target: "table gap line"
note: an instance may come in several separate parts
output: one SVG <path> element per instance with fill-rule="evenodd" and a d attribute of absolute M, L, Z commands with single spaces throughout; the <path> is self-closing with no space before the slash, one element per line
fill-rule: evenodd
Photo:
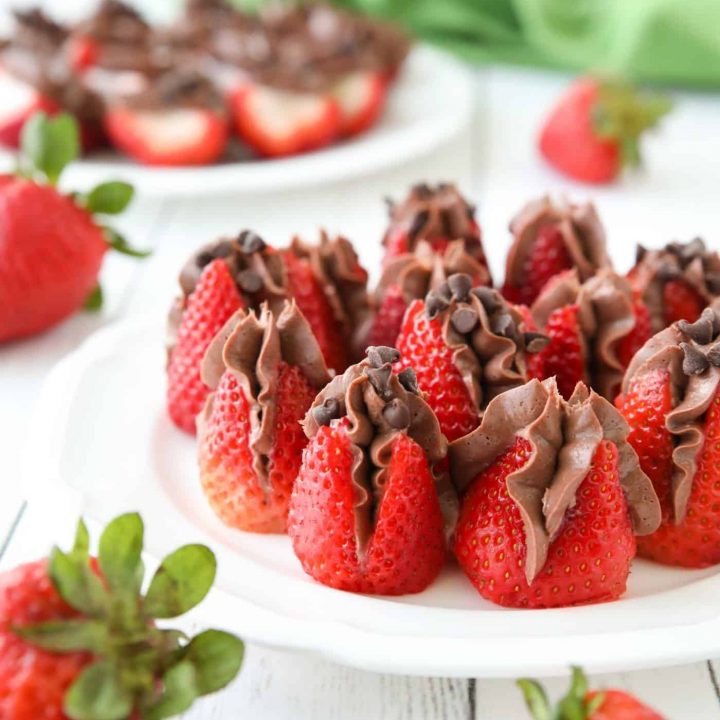
<path fill-rule="evenodd" d="M 477 682 L 475 678 L 470 678 L 468 681 L 467 697 L 468 703 L 468 714 L 469 720 L 476 720 L 476 704 Z"/>
<path fill-rule="evenodd" d="M 706 664 L 708 669 L 709 674 L 712 685 L 719 702 L 720 702 L 720 686 L 715 670 L 713 666 L 712 661 L 708 660 Z"/>
<path fill-rule="evenodd" d="M 0 561 L 3 558 L 21 522 L 27 508 L 28 504 L 27 500 L 23 500 L 19 510 L 18 510 L 6 536 L 0 548 Z"/>

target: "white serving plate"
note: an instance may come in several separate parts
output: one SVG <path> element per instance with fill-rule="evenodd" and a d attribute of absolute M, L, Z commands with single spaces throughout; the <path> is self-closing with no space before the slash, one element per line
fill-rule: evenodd
<path fill-rule="evenodd" d="M 354 595 L 320 586 L 303 573 L 286 537 L 253 535 L 225 528 L 206 505 L 196 476 L 194 440 L 174 428 L 164 412 L 164 375 L 163 322 L 159 320 L 123 322 L 99 332 L 52 370 L 38 401 L 24 481 L 49 502 L 61 486 L 70 491 L 83 513 L 92 520 L 103 523 L 125 510 L 140 510 L 147 524 L 147 551 L 156 558 L 185 542 L 204 541 L 216 551 L 219 563 L 218 585 L 202 609 L 208 620 L 240 633 L 248 640 L 317 653 L 343 663 L 374 671 L 461 677 L 490 677 L 562 674 L 570 663 L 580 663 L 595 673 L 683 663 L 720 655 L 720 575 L 717 570 L 689 571 L 636 562 L 625 598 L 613 603 L 556 610 L 506 610 L 482 600 L 456 566 L 449 566 L 432 587 L 419 595 L 391 598 Z"/>
<path fill-rule="evenodd" d="M 170 168 L 141 166 L 112 152 L 104 152 L 73 163 L 63 176 L 63 185 L 75 189 L 85 189 L 108 179 L 121 179 L 132 183 L 140 193 L 149 196 L 176 197 L 281 190 L 346 179 L 379 171 L 424 155 L 457 136 L 469 125 L 472 111 L 472 85 L 469 71 L 463 64 L 446 54 L 428 47 L 418 47 L 413 50 L 390 95 L 384 115 L 375 127 L 354 139 L 311 153 L 275 160 L 249 159 L 243 162 L 230 162 L 195 168 Z M 0 166 L 10 166 L 12 155 L 0 149 Z"/>

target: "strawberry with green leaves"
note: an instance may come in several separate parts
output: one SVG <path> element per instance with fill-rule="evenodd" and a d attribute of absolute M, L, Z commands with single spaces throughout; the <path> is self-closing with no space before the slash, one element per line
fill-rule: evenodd
<path fill-rule="evenodd" d="M 66 553 L 56 547 L 47 559 L 24 565 L 0 575 L 0 716 L 5 720 L 159 720 L 181 714 L 199 697 L 220 690 L 236 677 L 243 658 L 243 643 L 232 634 L 212 629 L 191 637 L 178 630 L 163 628 L 157 622 L 183 615 L 203 600 L 215 579 L 216 565 L 214 554 L 204 545 L 186 545 L 165 557 L 145 589 L 142 557 L 144 528 L 140 516 L 132 512 L 114 519 L 102 533 L 96 558 L 89 555 L 89 536 L 84 522 L 79 523 L 73 549 Z"/>
<path fill-rule="evenodd" d="M 629 693 L 617 689 L 601 690 L 589 690 L 587 679 L 581 668 L 573 666 L 571 684 L 567 693 L 556 705 L 552 706 L 543 687 L 535 680 L 523 678 L 517 681 L 533 720 L 664 720 L 661 715 Z"/>
<path fill-rule="evenodd" d="M 644 132 L 657 126 L 661 118 L 669 112 L 672 105 L 666 97 L 638 90 L 625 81 L 587 77 L 582 77 L 575 81 L 559 100 L 544 123 L 539 140 L 540 152 L 549 164 L 565 175 L 585 183 L 610 183 L 617 178 L 625 167 L 637 167 L 641 161 L 639 142 Z"/>
<path fill-rule="evenodd" d="M 99 307 L 102 298 L 97 278 L 105 253 L 110 249 L 136 257 L 144 257 L 148 253 L 134 250 L 122 236 L 105 224 L 107 216 L 121 213 L 132 199 L 133 189 L 128 184 L 116 181 L 104 183 L 85 194 L 63 194 L 55 187 L 64 168 L 78 154 L 78 131 L 76 122 L 68 115 L 58 115 L 51 119 L 41 113 L 32 117 L 24 127 L 21 153 L 16 175 L 0 175 L 0 342 L 23 337 L 46 330 L 86 306 L 92 309 Z"/>

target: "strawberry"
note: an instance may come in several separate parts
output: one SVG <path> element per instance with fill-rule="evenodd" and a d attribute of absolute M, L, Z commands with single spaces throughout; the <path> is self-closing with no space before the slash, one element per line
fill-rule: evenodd
<path fill-rule="evenodd" d="M 69 41 L 68 48 L 70 67 L 77 73 L 81 73 L 90 68 L 96 65 L 101 53 L 101 49 L 99 44 L 92 36 L 79 34 L 74 36 Z"/>
<path fill-rule="evenodd" d="M 513 235 L 513 243 L 507 255 L 505 284 L 502 289 L 503 295 L 511 302 L 530 306 L 554 277 L 570 269 L 575 269 L 582 281 L 587 280 L 599 269 L 612 266 L 607 254 L 604 230 L 592 203 L 576 204 L 564 202 L 555 202 L 546 196 L 529 203 L 510 222 L 510 229 Z"/>
<path fill-rule="evenodd" d="M 690 322 L 696 321 L 699 317 L 706 304 L 698 292 L 682 280 L 670 280 L 663 286 L 663 301 L 665 317 L 665 323 L 669 325 L 680 320 L 686 320 Z"/>
<path fill-rule="evenodd" d="M 635 325 L 632 332 L 619 340 L 618 347 L 618 357 L 623 367 L 627 368 L 632 358 L 636 353 L 652 335 L 652 328 L 651 317 L 649 309 L 642 299 L 634 292 L 633 303 L 633 314 L 635 318 Z"/>
<path fill-rule="evenodd" d="M 377 122 L 384 109 L 389 88 L 389 80 L 384 73 L 376 71 L 358 71 L 349 74 L 337 83 L 332 90 L 332 95 L 339 106 L 341 118 L 340 123 L 340 135 L 344 137 L 351 137 L 365 131 Z"/>
<path fill-rule="evenodd" d="M 0 181 L 0 342 L 31 335 L 48 329 L 89 303 L 96 309 L 101 299 L 97 278 L 104 255 L 108 248 L 139 257 L 147 254 L 132 249 L 121 235 L 103 225 L 95 215 L 110 215 L 120 213 L 132 199 L 133 187 L 121 182 L 102 183 L 87 194 L 63 195 L 54 187 L 64 166 L 76 156 L 78 147 L 77 125 L 71 117 L 63 114 L 49 120 L 45 114 L 36 114 L 23 129 L 23 154 L 20 159 L 21 176 L 3 175 Z"/>
<path fill-rule="evenodd" d="M 294 303 L 287 302 L 276 320 L 265 304 L 258 317 L 241 309 L 233 316 L 211 345 L 203 363 L 203 379 L 213 389 L 198 426 L 200 476 L 204 492 L 215 512 L 229 526 L 252 532 L 285 532 L 291 490 L 300 466 L 302 452 L 307 442 L 300 424 L 318 392 L 330 379 L 318 344 L 307 321 Z"/>
<path fill-rule="evenodd" d="M 536 720 L 663 720 L 663 717 L 632 695 L 622 690 L 615 689 L 596 691 L 589 691 L 586 676 L 579 667 L 573 667 L 571 684 L 567 693 L 555 707 L 551 706 L 545 691 L 537 681 L 529 679 L 521 679 L 516 682 L 522 692 L 530 714 Z"/>
<path fill-rule="evenodd" d="M 145 594 L 142 590 L 144 571 L 142 563 L 143 525 L 138 514 L 126 514 L 109 523 L 100 540 L 98 560 L 88 555 L 88 533 L 81 520 L 74 547 L 68 554 L 55 547 L 49 559 L 24 565 L 0 575 L 0 716 L 5 720 L 79 720 L 85 718 L 169 717 L 185 711 L 197 697 L 217 691 L 229 683 L 240 669 L 244 644 L 232 634 L 210 629 L 190 639 L 182 632 L 157 628 L 154 619 L 180 616 L 199 603 L 208 592 L 215 576 L 215 557 L 205 545 L 186 545 L 167 557 L 153 577 Z"/>
<path fill-rule="evenodd" d="M 244 303 L 226 262 L 219 258 L 210 260 L 203 270 L 197 283 L 182 309 L 182 319 L 177 329 L 177 336 L 168 359 L 167 407 L 170 417 L 178 427 L 190 433 L 194 433 L 196 417 L 204 406 L 208 391 L 200 376 L 201 361 L 212 340 L 230 318 Z"/>
<path fill-rule="evenodd" d="M 544 343 L 543 338 L 533 333 L 527 335 L 521 331 L 522 318 L 518 311 L 507 304 L 496 291 L 483 287 L 472 289 L 472 279 L 466 274 L 455 274 L 423 300 L 413 301 L 407 311 L 396 343 L 402 357 L 397 368 L 414 367 L 419 385 L 426 394 L 428 403 L 436 413 L 443 433 L 452 441 L 468 433 L 478 425 L 481 412 L 489 400 L 500 391 L 527 381 L 525 352 L 539 349 Z"/>
<path fill-rule="evenodd" d="M 30 117 L 37 112 L 43 112 L 49 115 L 55 115 L 61 110 L 56 102 L 41 93 L 29 84 L 22 81 L 3 71 L 0 71 L 0 84 L 3 100 L 3 104 L 0 114 L 0 145 L 13 149 L 19 148 L 22 128 Z"/>
<path fill-rule="evenodd" d="M 420 398 L 411 370 L 395 376 L 390 366 L 399 356 L 394 348 L 369 348 L 367 359 L 334 379 L 317 397 L 303 424 L 309 439 L 292 493 L 287 527 L 294 549 L 306 572 L 325 585 L 354 592 L 392 595 L 421 592 L 436 578 L 445 561 L 445 526 L 452 521 L 454 497 L 440 463 L 444 460 L 447 446 L 431 408 Z"/>
<path fill-rule="evenodd" d="M 644 92 L 640 93 L 628 83 L 583 76 L 575 81 L 560 99 L 544 123 L 539 140 L 539 149 L 545 160 L 557 170 L 573 179 L 588 183 L 608 183 L 614 181 L 626 166 L 635 167 L 640 164 L 639 140 L 645 130 L 656 127 L 660 119 L 671 110 L 671 104 L 666 97 Z"/>
<path fill-rule="evenodd" d="M 626 441 L 628 427 L 609 403 L 580 384 L 568 402 L 561 399 L 553 379 L 541 383 L 534 379 L 524 386 L 503 392 L 491 401 L 477 430 L 450 445 L 451 477 L 462 493 L 460 515 L 455 534 L 454 551 L 462 568 L 482 596 L 498 604 L 511 607 L 557 607 L 616 599 L 623 594 L 636 547 L 634 535 L 652 532 L 660 523 L 660 509 L 649 480 L 639 468 L 637 456 Z"/>
<path fill-rule="evenodd" d="M 480 229 L 475 217 L 475 207 L 469 204 L 454 185 L 440 182 L 435 188 L 424 183 L 418 183 L 413 186 L 405 199 L 400 203 L 389 202 L 390 223 L 383 239 L 385 250 L 383 266 L 398 255 L 414 251 L 418 242 L 422 240 L 426 241 L 436 253 L 443 254 L 451 241 L 461 239 L 464 243 L 466 252 L 484 266 L 487 271 L 488 280 L 487 284 L 491 284 L 489 270 L 482 243 Z"/>
<path fill-rule="evenodd" d="M 245 85 L 231 94 L 230 101 L 235 127 L 239 137 L 259 155 L 265 157 L 280 157 L 315 150 L 332 142 L 338 135 L 341 124 L 341 112 L 337 103 L 330 95 L 288 91 L 261 85 Z"/>
<path fill-rule="evenodd" d="M 720 316 L 708 307 L 695 323 L 680 321 L 653 337 L 635 356 L 627 372 L 618 406 L 632 429 L 629 439 L 639 456 L 645 470 L 652 480 L 663 509 L 663 522 L 656 532 L 642 539 L 639 549 L 643 556 L 666 564 L 697 568 L 720 563 L 720 534 L 717 509 L 720 505 L 720 453 L 717 439 L 720 435 L 720 360 L 718 356 Z"/>
<path fill-rule="evenodd" d="M 395 346 L 402 327 L 404 317 L 408 306 L 401 287 L 396 284 L 391 284 L 383 294 L 378 308 L 374 316 L 367 338 L 369 345 Z"/>

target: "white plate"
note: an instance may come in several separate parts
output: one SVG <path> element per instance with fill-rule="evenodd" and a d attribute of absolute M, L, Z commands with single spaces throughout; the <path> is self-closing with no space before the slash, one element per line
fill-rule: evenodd
<path fill-rule="evenodd" d="M 469 125 L 472 109 L 472 86 L 467 68 L 449 55 L 428 47 L 417 47 L 411 54 L 396 84 L 390 94 L 386 111 L 378 124 L 368 132 L 353 139 L 316 152 L 275 160 L 252 160 L 194 168 L 147 167 L 119 158 L 115 153 L 105 153 L 73 163 L 63 177 L 63 184 L 70 188 L 85 189 L 110 178 L 130 181 L 140 193 L 147 195 L 183 196 L 279 190 L 350 178 L 392 167 L 427 153 L 460 134 Z M 0 165 L 8 165 L 9 153 L 0 151 Z"/>
<path fill-rule="evenodd" d="M 204 609 L 208 617 L 254 641 L 315 652 L 347 664 L 376 671 L 429 675 L 489 677 L 562 674 L 570 663 L 581 663 L 594 673 L 682 663 L 720 655 L 720 576 L 716 570 L 689 571 L 636 562 L 625 598 L 613 603 L 568 609 L 517 611 L 501 609 L 481 599 L 457 567 L 448 567 L 433 587 L 418 595 L 391 599 L 343 593 L 315 583 L 303 573 L 286 537 L 253 535 L 225 528 L 213 515 L 203 497 L 196 474 L 194 440 L 173 428 L 164 411 L 164 335 L 161 321 L 124 323 L 102 330 L 61 363 L 48 378 L 37 407 L 26 481 L 44 478 L 52 484 L 38 488 L 46 496 L 60 485 L 71 488 L 87 516 L 103 523 L 124 510 L 141 510 L 147 525 L 147 550 L 157 557 L 179 545 L 193 540 L 209 543 L 219 556 L 218 585 Z"/>

